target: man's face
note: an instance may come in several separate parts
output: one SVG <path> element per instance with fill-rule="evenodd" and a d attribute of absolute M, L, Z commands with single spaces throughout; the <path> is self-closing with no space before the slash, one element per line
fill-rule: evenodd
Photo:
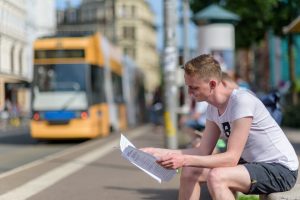
<path fill-rule="evenodd" d="M 209 82 L 203 79 L 201 79 L 197 76 L 191 76 L 186 74 L 184 75 L 185 81 L 185 83 L 188 88 L 188 91 L 189 95 L 197 101 L 206 101 L 210 94 L 210 89 Z"/>

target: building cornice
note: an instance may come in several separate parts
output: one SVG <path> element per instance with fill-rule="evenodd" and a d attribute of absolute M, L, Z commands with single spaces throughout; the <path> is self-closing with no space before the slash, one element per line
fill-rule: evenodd
<path fill-rule="evenodd" d="M 11 39 L 15 41 L 17 41 L 25 45 L 25 44 L 29 43 L 28 42 L 25 37 L 26 36 L 19 37 L 14 35 L 17 35 L 15 34 L 10 34 L 5 32 L 9 32 L 7 31 L 4 32 L 0 32 L 0 34 L 5 36 L 6 37 Z"/>
<path fill-rule="evenodd" d="M 19 75 L 12 74 L 3 72 L 0 72 L 0 78 L 4 78 L 14 82 L 24 81 L 25 82 L 31 82 L 31 80 L 29 78 L 23 77 Z"/>
<path fill-rule="evenodd" d="M 24 6 L 23 7 L 18 5 L 23 5 L 22 3 L 17 4 L 12 1 L 6 0 L 2 0 L 4 5 L 5 4 L 6 4 L 18 10 L 24 14 L 25 16 L 26 12 L 26 4 L 24 4 Z"/>

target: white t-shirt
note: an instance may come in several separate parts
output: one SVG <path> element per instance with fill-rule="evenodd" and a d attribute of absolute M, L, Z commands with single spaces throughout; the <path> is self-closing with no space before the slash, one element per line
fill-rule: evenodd
<path fill-rule="evenodd" d="M 198 113 L 200 113 L 200 115 L 198 119 L 197 120 L 198 124 L 203 125 L 201 126 L 205 126 L 206 122 L 206 115 L 208 104 L 207 102 L 203 101 L 202 102 L 198 102 L 196 103 L 196 107 L 195 111 Z"/>
<path fill-rule="evenodd" d="M 259 99 L 245 90 L 238 89 L 233 91 L 228 102 L 225 112 L 221 115 L 218 114 L 218 109 L 210 104 L 207 109 L 207 119 L 216 123 L 220 129 L 222 134 L 228 137 L 230 136 L 231 129 L 233 121 L 245 117 L 254 117 L 251 125 L 249 134 L 242 156 L 243 159 L 248 162 L 254 162 L 279 163 L 287 167 L 291 170 L 297 170 L 299 165 L 297 156 L 291 144 L 282 130 Z"/>

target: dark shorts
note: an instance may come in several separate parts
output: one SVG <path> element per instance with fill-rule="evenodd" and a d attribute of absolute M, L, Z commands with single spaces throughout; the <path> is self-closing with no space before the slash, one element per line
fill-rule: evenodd
<path fill-rule="evenodd" d="M 244 165 L 248 171 L 250 175 L 251 181 L 251 186 L 249 192 L 246 194 L 267 194 L 277 192 L 281 192 L 290 190 L 295 184 L 297 180 L 298 170 L 294 171 L 289 170 L 288 168 L 280 164 L 276 163 L 246 163 L 242 165 Z"/>

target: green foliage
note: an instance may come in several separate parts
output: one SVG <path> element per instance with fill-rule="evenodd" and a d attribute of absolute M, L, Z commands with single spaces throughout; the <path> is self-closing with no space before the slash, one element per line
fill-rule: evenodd
<path fill-rule="evenodd" d="M 257 42 L 264 38 L 266 32 L 270 26 L 268 23 L 272 17 L 272 9 L 277 0 L 265 0 L 263 1 L 259 0 L 255 0 L 251 1 L 245 0 L 238 1 L 239 3 L 235 0 L 228 0 L 226 7 L 237 14 L 241 17 L 241 21 L 236 25 L 236 41 L 237 47 L 246 48 L 250 47 L 253 42 Z"/>
<path fill-rule="evenodd" d="M 212 4 L 220 4 L 220 0 L 200 0 L 202 1 L 196 0 L 190 0 L 190 7 L 194 14 L 195 13 L 196 13 L 208 6 Z"/>
<path fill-rule="evenodd" d="M 241 20 L 236 26 L 236 44 L 238 48 L 248 48 L 255 42 L 260 42 L 264 38 L 266 31 L 272 28 L 277 35 L 282 35 L 282 28 L 287 25 L 300 14 L 300 0 L 250 0 L 252 1 L 246 0 L 190 0 L 191 10 L 196 13 L 213 3 L 218 4 L 228 10 L 240 16 Z"/>
<path fill-rule="evenodd" d="M 243 195 L 239 196 L 238 200 L 259 200 L 259 196 L 257 195 Z"/>
<path fill-rule="evenodd" d="M 300 126 L 300 113 L 299 115 L 300 109 L 300 104 L 299 104 L 295 106 L 289 106 L 284 109 L 283 122 L 283 126 L 291 127 L 295 128 L 299 128 Z"/>

